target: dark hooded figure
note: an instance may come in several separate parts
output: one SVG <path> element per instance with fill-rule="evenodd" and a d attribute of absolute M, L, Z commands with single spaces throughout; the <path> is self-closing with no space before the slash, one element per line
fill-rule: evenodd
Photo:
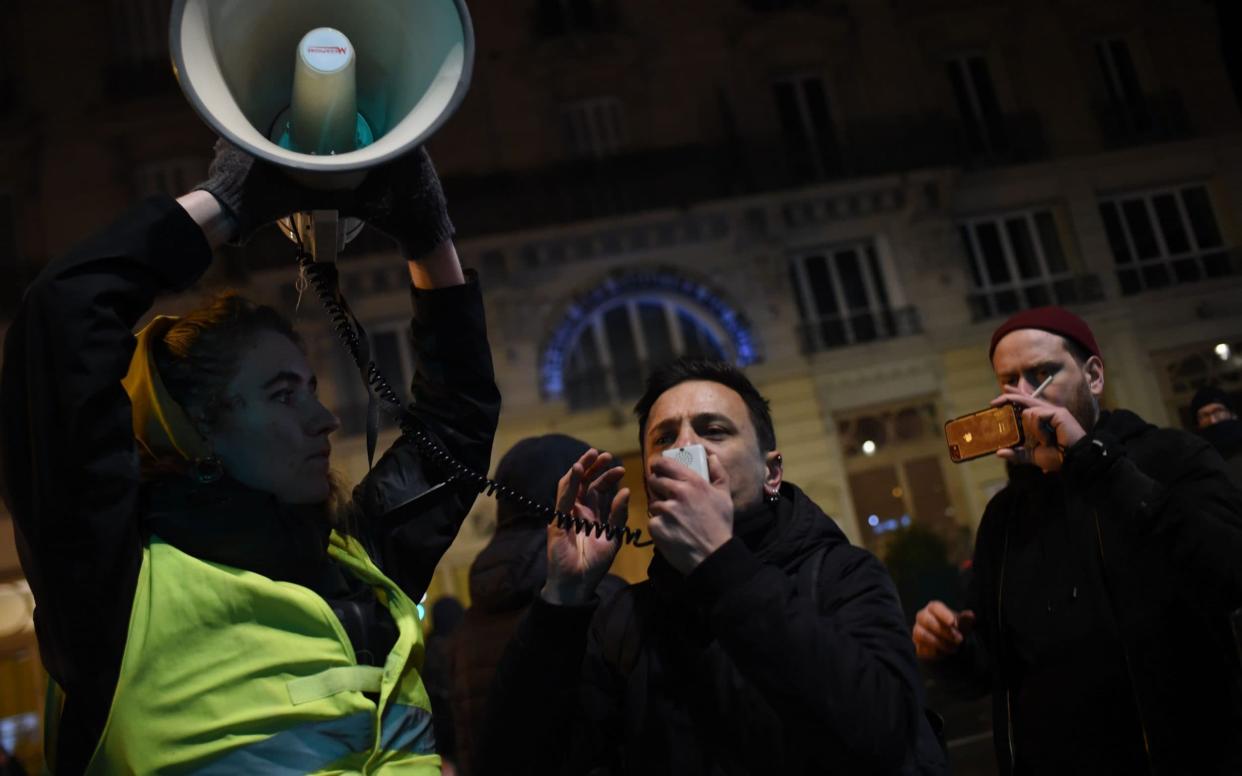
<path fill-rule="evenodd" d="M 454 634 L 463 617 L 464 607 L 455 597 L 447 596 L 438 599 L 431 607 L 431 622 L 433 630 L 427 635 L 423 677 L 434 714 L 433 719 L 434 733 L 438 752 L 442 758 L 442 768 L 447 769 L 449 763 L 455 765 L 458 758 L 456 747 L 455 725 L 451 708 L 451 699 L 453 679 L 449 671 Z"/>
<path fill-rule="evenodd" d="M 492 676 L 512 634 L 544 584 L 547 575 L 546 522 L 541 516 L 505 501 L 498 502 L 496 534 L 472 564 L 469 581 L 471 605 L 455 633 L 452 654 L 453 716 L 455 720 L 458 773 L 470 774 L 472 747 L 477 745 L 486 714 L 485 705 Z M 495 480 L 551 504 L 560 477 L 590 447 L 584 442 L 558 433 L 520 440 L 503 457 L 497 467 Z M 601 597 L 606 597 L 625 584 L 619 577 L 608 576 L 601 585 Z"/>
<path fill-rule="evenodd" d="M 1214 386 L 1207 386 L 1197 391 L 1192 400 L 1191 409 L 1198 427 L 1198 434 L 1214 447 L 1228 465 L 1230 477 L 1235 485 L 1242 489 L 1242 421 L 1238 418 L 1234 400 L 1226 391 Z"/>

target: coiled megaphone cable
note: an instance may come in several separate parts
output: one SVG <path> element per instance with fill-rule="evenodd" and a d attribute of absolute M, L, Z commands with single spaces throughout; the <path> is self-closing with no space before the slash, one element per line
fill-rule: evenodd
<path fill-rule="evenodd" d="M 403 404 L 370 355 L 365 331 L 349 309 L 339 289 L 338 274 L 334 263 L 316 262 L 306 248 L 296 228 L 293 233 L 299 267 L 327 312 L 332 328 L 359 370 L 371 400 L 379 399 L 379 408 L 396 420 L 404 436 L 408 437 L 425 457 L 449 473 L 449 479 L 467 483 L 476 491 L 536 513 L 549 524 L 580 534 L 590 534 L 638 547 L 650 546 L 654 541 L 642 539 L 642 530 L 593 521 L 566 513 L 474 470 L 457 460 L 443 446 Z M 368 461 L 372 457 L 374 446 L 374 412 L 368 408 Z"/>

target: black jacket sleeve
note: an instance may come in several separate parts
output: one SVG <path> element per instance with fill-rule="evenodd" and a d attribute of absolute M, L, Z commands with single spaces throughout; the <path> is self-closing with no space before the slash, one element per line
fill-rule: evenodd
<path fill-rule="evenodd" d="M 1166 429 L 1152 431 L 1150 438 L 1133 444 L 1142 461 L 1129 454 L 1127 445 L 1103 430 L 1096 430 L 1069 449 L 1065 463 L 1066 473 L 1077 483 L 1099 515 L 1132 539 L 1162 548 L 1189 591 L 1204 606 L 1226 615 L 1242 605 L 1242 495 L 1230 480 L 1224 462 L 1208 444 L 1185 432 Z M 1147 451 L 1158 451 L 1158 461 L 1148 461 L 1154 456 Z"/>
<path fill-rule="evenodd" d="M 870 553 L 842 544 L 829 551 L 818 584 L 824 595 L 818 606 L 810 591 L 797 590 L 797 581 L 780 568 L 761 562 L 739 539 L 732 539 L 706 559 L 687 579 L 705 609 L 712 631 L 746 680 L 756 687 L 781 718 L 794 722 L 786 734 L 805 736 L 808 749 L 819 753 L 824 766 L 851 772 L 894 772 L 914 748 L 921 708 L 921 685 L 911 641 L 895 589 L 884 567 Z"/>
<path fill-rule="evenodd" d="M 997 525 L 1001 520 L 1002 506 L 1011 494 L 1004 491 L 990 502 L 979 525 L 968 584 L 961 611 L 972 611 L 976 617 L 974 627 L 955 654 L 936 661 L 923 661 L 921 665 L 925 673 L 957 698 L 971 700 L 981 697 L 991 690 L 993 679 L 993 658 L 997 629 L 993 581 L 996 575 L 995 542 L 1004 537 L 996 537 Z"/>
<path fill-rule="evenodd" d="M 616 720 L 619 716 L 616 696 L 584 685 L 582 681 L 590 627 L 598 606 L 594 604 L 582 607 L 554 606 L 537 598 L 517 629 L 498 666 L 490 688 L 484 732 L 475 759 L 479 776 L 534 773 L 553 774 L 579 774 L 588 772 L 604 758 L 603 738 L 618 732 Z"/>
<path fill-rule="evenodd" d="M 414 310 L 411 332 L 416 367 L 411 389 L 413 401 L 409 408 L 436 445 L 461 464 L 479 473 L 488 469 L 501 401 L 495 382 L 480 289 L 472 272 L 465 284 L 431 290 L 412 289 Z M 479 490 L 453 474 L 453 469 L 439 463 L 405 435 L 388 450 L 355 491 L 354 500 L 364 538 L 380 566 L 414 601 L 419 599 L 428 586 L 437 563 L 453 541 Z"/>
<path fill-rule="evenodd" d="M 186 289 L 205 271 L 213 255 L 199 227 L 173 199 L 161 196 L 142 203 L 104 231 L 46 267 L 27 290 L 6 338 L 1 389 L 4 491 L 14 518 L 20 557 L 37 602 L 36 623 L 43 659 L 51 675 L 63 688 L 94 679 L 99 672 L 116 676 L 142 550 L 136 519 L 139 479 L 129 400 L 121 384 L 134 348 L 132 329 L 160 292 Z"/>

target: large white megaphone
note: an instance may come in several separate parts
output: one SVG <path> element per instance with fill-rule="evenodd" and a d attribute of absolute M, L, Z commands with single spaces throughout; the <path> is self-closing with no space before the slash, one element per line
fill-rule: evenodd
<path fill-rule="evenodd" d="M 176 76 L 189 102 L 217 134 L 252 155 L 277 166 L 304 185 L 329 190 L 355 187 L 370 169 L 409 152 L 436 131 L 463 100 L 469 84 L 474 54 L 474 35 L 464 0 L 174 0 L 170 18 L 170 47 Z M 297 215 L 281 224 L 288 234 L 306 239 L 317 260 L 331 260 L 362 224 L 337 223 L 335 211 L 319 211 Z"/>

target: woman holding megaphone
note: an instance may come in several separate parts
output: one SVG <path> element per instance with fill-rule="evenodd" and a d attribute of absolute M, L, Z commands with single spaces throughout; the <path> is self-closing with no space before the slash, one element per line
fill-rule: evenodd
<path fill-rule="evenodd" d="M 476 496 L 403 437 L 389 449 L 351 495 L 340 493 L 329 467 L 330 436 L 340 424 L 316 397 L 316 381 L 296 333 L 278 312 L 227 293 L 182 318 L 157 317 L 134 337 L 131 330 L 161 292 L 186 290 L 207 270 L 215 246 L 292 212 L 334 207 L 392 234 L 408 258 L 413 300 L 413 415 L 447 452 L 470 468 L 487 469 L 499 408 L 478 285 L 460 267 L 438 178 L 422 149 L 372 173 L 358 190 L 341 196 L 298 187 L 275 170 L 221 143 L 207 182 L 180 199 L 151 198 L 41 272 L 28 290 L 7 336 L 0 386 L 4 479 L 23 567 L 35 596 L 39 646 L 59 701 L 49 704 L 46 757 L 56 773 L 175 773 L 438 772 L 427 696 L 419 676 L 424 645 L 415 606 Z"/>

